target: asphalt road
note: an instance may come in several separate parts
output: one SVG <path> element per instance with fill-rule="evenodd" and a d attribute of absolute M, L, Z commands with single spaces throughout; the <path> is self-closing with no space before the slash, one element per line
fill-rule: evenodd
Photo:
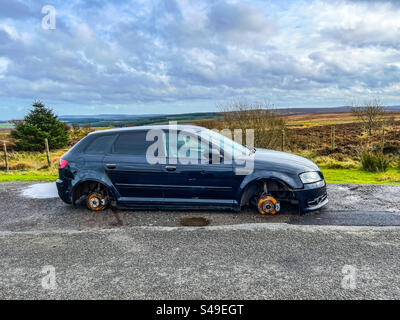
<path fill-rule="evenodd" d="M 21 195 L 30 183 L 0 183 L 0 298 L 7 299 L 225 299 L 380 299 L 385 298 L 396 299 L 400 298 L 400 227 L 399 187 L 381 186 L 331 185 L 328 189 L 330 203 L 326 209 L 301 216 L 290 210 L 273 217 L 261 216 L 250 210 L 237 214 L 229 212 L 213 212 L 107 211 L 97 214 L 88 212 L 85 208 L 68 206 L 56 198 L 44 199 L 30 199 Z M 211 223 L 206 227 L 181 227 L 180 220 L 185 217 L 206 217 Z M 55 282 L 47 281 L 54 276 Z"/>

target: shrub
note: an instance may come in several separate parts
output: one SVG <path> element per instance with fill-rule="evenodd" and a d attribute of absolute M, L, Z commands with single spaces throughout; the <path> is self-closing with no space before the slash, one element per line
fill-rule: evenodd
<path fill-rule="evenodd" d="M 389 166 L 390 161 L 389 160 L 383 153 L 379 153 L 375 156 L 375 160 L 377 171 L 380 172 L 386 172 Z"/>
<path fill-rule="evenodd" d="M 361 165 L 364 171 L 374 172 L 375 170 L 375 166 L 373 154 L 369 152 L 363 152 L 361 155 Z"/>
<path fill-rule="evenodd" d="M 361 155 L 361 163 L 363 170 L 370 172 L 386 172 L 389 166 L 389 160 L 384 154 L 380 153 L 374 154 L 370 152 L 366 151 L 364 151 Z"/>

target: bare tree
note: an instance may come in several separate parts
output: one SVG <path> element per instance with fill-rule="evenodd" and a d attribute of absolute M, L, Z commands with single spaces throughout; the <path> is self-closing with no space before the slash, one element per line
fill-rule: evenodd
<path fill-rule="evenodd" d="M 254 146 L 259 147 L 270 148 L 275 149 L 281 146 L 282 135 L 286 126 L 286 122 L 276 111 L 273 105 L 268 103 L 248 103 L 240 101 L 218 106 L 219 110 L 223 112 L 223 118 L 220 125 L 228 129 L 242 129 L 243 133 L 247 129 L 254 129 Z"/>
<path fill-rule="evenodd" d="M 367 101 L 362 105 L 352 103 L 354 104 L 351 108 L 352 113 L 362 122 L 366 129 L 369 135 L 372 135 L 372 132 L 381 126 L 382 121 L 385 119 L 385 113 L 386 115 L 385 107 L 379 99 L 375 99 Z"/>

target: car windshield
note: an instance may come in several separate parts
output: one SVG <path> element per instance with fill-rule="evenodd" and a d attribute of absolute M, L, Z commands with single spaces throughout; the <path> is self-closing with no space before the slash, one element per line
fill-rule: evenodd
<path fill-rule="evenodd" d="M 244 146 L 221 134 L 215 131 L 206 129 L 205 132 L 201 132 L 202 137 L 206 138 L 215 145 L 221 150 L 231 153 L 231 155 L 236 156 L 246 155 L 250 153 L 251 149 Z"/>

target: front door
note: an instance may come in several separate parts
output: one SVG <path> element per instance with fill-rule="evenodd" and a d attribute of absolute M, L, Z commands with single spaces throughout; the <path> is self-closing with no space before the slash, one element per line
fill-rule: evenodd
<path fill-rule="evenodd" d="M 165 132 L 166 156 L 166 164 L 162 165 L 162 176 L 164 188 L 164 196 L 167 202 L 173 202 L 203 206 L 208 206 L 221 205 L 232 206 L 235 195 L 235 178 L 232 164 L 221 161 L 218 163 L 210 163 L 209 146 L 205 147 L 200 143 L 200 139 L 191 133 L 186 133 L 181 131 L 177 133 Z M 175 133 L 175 137 L 171 136 Z"/>

